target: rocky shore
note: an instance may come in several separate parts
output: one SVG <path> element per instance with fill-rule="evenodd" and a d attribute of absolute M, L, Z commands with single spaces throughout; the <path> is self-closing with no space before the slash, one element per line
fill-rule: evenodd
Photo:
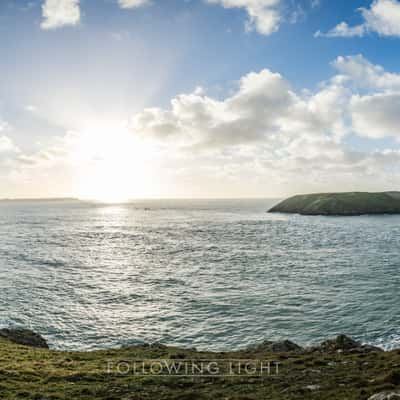
<path fill-rule="evenodd" d="M 316 346 L 304 348 L 290 341 L 273 342 L 269 341 L 235 352 L 211 352 L 165 346 L 160 344 L 153 344 L 117 349 L 88 352 L 63 352 L 49 349 L 45 338 L 29 330 L 1 329 L 0 334 L 0 400 L 33 399 L 37 400 L 78 399 L 136 400 L 141 399 L 238 399 L 244 400 L 257 399 L 342 399 L 388 400 L 400 399 L 400 349 L 386 352 L 377 347 L 365 345 L 344 335 L 327 340 Z M 185 374 L 176 368 L 189 363 L 191 367 L 196 366 L 196 373 L 187 369 Z M 204 364 L 211 368 L 203 370 Z M 141 369 L 136 369 L 140 362 Z M 159 367 L 153 370 L 154 364 Z"/>

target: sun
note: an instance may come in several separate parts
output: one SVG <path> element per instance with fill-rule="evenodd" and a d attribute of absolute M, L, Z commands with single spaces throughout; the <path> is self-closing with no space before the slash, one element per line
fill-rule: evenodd
<path fill-rule="evenodd" d="M 117 124 L 103 124 L 90 127 L 76 135 L 76 139 L 71 153 L 71 157 L 76 165 L 76 174 L 78 185 L 78 198 L 110 203 L 121 203 L 126 202 L 137 194 L 139 188 L 145 180 L 148 151 L 145 145 L 137 140 L 128 129 Z"/>

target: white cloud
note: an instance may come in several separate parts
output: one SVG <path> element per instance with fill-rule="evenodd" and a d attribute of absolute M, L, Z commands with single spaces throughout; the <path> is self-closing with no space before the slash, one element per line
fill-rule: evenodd
<path fill-rule="evenodd" d="M 350 27 L 346 22 L 342 22 L 337 25 L 337 26 L 327 33 L 322 33 L 321 31 L 317 31 L 314 36 L 315 37 L 362 37 L 365 33 L 365 26 L 363 25 L 356 26 L 354 27 Z"/>
<path fill-rule="evenodd" d="M 400 2 L 397 0 L 374 0 L 369 9 L 363 8 L 359 9 L 363 18 L 363 23 L 352 27 L 345 22 L 341 22 L 334 28 L 325 34 L 317 32 L 315 36 L 338 37 L 361 37 L 370 32 L 375 32 L 382 36 L 389 36 L 400 37 Z"/>
<path fill-rule="evenodd" d="M 225 8 L 241 8 L 245 9 L 249 16 L 249 20 L 246 28 L 250 30 L 255 28 L 258 32 L 264 35 L 269 35 L 277 31 L 282 19 L 279 7 L 282 0 L 207 0 L 208 3 L 221 5 Z"/>
<path fill-rule="evenodd" d="M 9 137 L 5 136 L 0 136 L 0 153 L 13 153 L 18 152 L 18 148 L 17 148 Z"/>
<path fill-rule="evenodd" d="M 55 29 L 66 26 L 71 26 L 79 24 L 81 16 L 80 9 L 80 0 L 45 0 L 42 6 L 42 12 L 43 20 L 41 24 L 41 28 L 47 30 L 51 29 Z"/>
<path fill-rule="evenodd" d="M 4 135 L 0 135 L 0 176 L 1 176 L 12 168 L 15 167 L 18 162 L 17 160 L 20 154 L 21 154 L 19 149 L 9 137 Z"/>
<path fill-rule="evenodd" d="M 400 124 L 400 93 L 390 94 L 380 93 L 382 94 L 376 94 L 364 96 L 353 96 L 351 104 L 351 108 L 354 131 L 361 136 L 377 139 L 388 137 L 393 137 L 400 140 L 400 132 L 399 128 Z"/>
<path fill-rule="evenodd" d="M 321 0 L 311 0 L 311 4 L 310 2 L 312 8 L 315 8 L 320 6 L 321 2 Z"/>
<path fill-rule="evenodd" d="M 346 133 L 345 116 L 350 99 L 350 91 L 334 80 L 324 85 L 318 92 L 311 95 L 295 94 L 290 85 L 281 75 L 265 69 L 257 73 L 252 72 L 241 78 L 236 93 L 222 101 L 211 98 L 200 92 L 180 95 L 173 99 L 169 110 L 157 108 L 147 109 L 133 117 L 131 126 L 133 130 L 142 136 L 172 143 L 176 146 L 195 149 L 213 149 L 270 142 L 288 142 L 299 137 L 316 138 L 321 137 L 336 141 Z"/>
<path fill-rule="evenodd" d="M 132 129 L 144 135 L 160 139 L 174 136 L 173 140 L 179 139 L 184 146 L 205 147 L 220 146 L 252 142 L 260 140 L 268 133 L 273 133 L 280 117 L 285 114 L 295 100 L 295 96 L 291 93 L 289 85 L 279 74 L 275 74 L 266 69 L 258 73 L 251 73 L 241 78 L 237 92 L 231 97 L 222 102 L 206 96 L 197 90 L 193 93 L 180 95 L 171 101 L 171 110 L 165 110 L 154 108 L 145 110 L 135 116 L 132 121 Z"/>
<path fill-rule="evenodd" d="M 381 35 L 386 36 L 400 36 L 400 2 L 396 0 L 375 0 L 372 4 L 370 9 L 360 9 L 365 20 L 365 24 L 368 30 L 376 32 Z"/>
<path fill-rule="evenodd" d="M 386 72 L 382 66 L 373 64 L 366 59 L 361 55 L 354 56 L 348 56 L 346 57 L 340 56 L 333 62 L 333 66 L 342 74 L 347 77 L 352 79 L 357 84 L 362 87 L 369 89 L 392 90 L 400 90 L 400 74 Z"/>
<path fill-rule="evenodd" d="M 15 168 L 18 163 L 18 158 L 21 154 L 20 150 L 14 143 L 12 139 L 8 136 L 2 134 L 2 132 L 10 130 L 11 126 L 7 122 L 0 119 L 0 178 L 2 178 L 2 184 L 4 187 L 4 182 L 3 178 L 7 173 Z"/>
<path fill-rule="evenodd" d="M 110 34 L 111 38 L 112 38 L 117 41 L 121 41 L 129 39 L 131 36 L 129 31 L 123 30 L 125 31 L 119 31 L 111 32 Z"/>
<path fill-rule="evenodd" d="M 137 8 L 151 4 L 151 1 L 149 0 L 118 0 L 118 3 L 120 7 L 124 9 Z"/>
<path fill-rule="evenodd" d="M 24 107 L 25 111 L 32 113 L 34 113 L 38 111 L 38 109 L 35 105 L 29 104 Z"/>
<path fill-rule="evenodd" d="M 0 119 L 0 132 L 1 132 L 7 128 L 8 127 L 8 123 Z"/>
<path fill-rule="evenodd" d="M 400 125 L 400 74 L 390 73 L 386 71 L 382 66 L 373 64 L 366 59 L 361 55 L 356 56 L 338 57 L 333 63 L 333 65 L 343 77 L 353 83 L 362 90 L 362 94 L 355 93 L 352 95 L 349 107 L 352 121 L 352 131 L 360 136 L 375 139 L 381 139 L 387 137 L 393 137 L 400 140 L 400 132 L 398 128 Z"/>

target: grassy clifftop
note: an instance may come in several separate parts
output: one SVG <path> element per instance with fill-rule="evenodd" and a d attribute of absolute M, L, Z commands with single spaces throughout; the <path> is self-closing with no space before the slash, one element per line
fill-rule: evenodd
<path fill-rule="evenodd" d="M 157 345 L 133 347 L 123 349 L 87 352 L 64 352 L 28 347 L 12 343 L 6 339 L 0 338 L 0 399 L 5 400 L 72 400 L 90 400 L 94 399 L 113 400 L 171 399 L 180 400 L 224 399 L 231 400 L 272 399 L 276 400 L 303 399 L 339 400 L 348 399 L 367 400 L 378 393 L 387 392 L 394 392 L 400 389 L 400 351 L 385 352 L 359 348 L 355 349 L 349 348 L 337 349 L 335 340 L 313 351 L 288 347 L 286 352 L 271 352 L 270 345 L 240 352 L 222 353 L 201 352 Z M 174 362 L 185 360 L 224 360 L 228 359 L 241 360 L 255 359 L 279 362 L 279 373 L 275 373 L 274 366 L 271 374 L 260 377 L 251 375 L 223 377 L 204 376 L 200 377 L 170 376 L 136 376 L 128 366 L 132 366 L 134 360 L 149 360 L 151 359 L 164 359 Z M 279 350 L 285 349 L 279 346 Z"/>
<path fill-rule="evenodd" d="M 347 216 L 369 214 L 395 214 L 400 213 L 400 192 L 385 192 L 379 193 L 357 192 L 349 192 L 345 193 L 326 193 L 302 195 L 294 196 L 283 201 L 272 208 L 269 212 L 294 213 L 305 215 L 342 215 Z"/>

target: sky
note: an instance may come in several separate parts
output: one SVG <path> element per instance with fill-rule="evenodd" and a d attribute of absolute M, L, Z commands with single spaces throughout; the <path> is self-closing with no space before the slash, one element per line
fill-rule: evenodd
<path fill-rule="evenodd" d="M 400 190 L 400 0 L 11 0 L 0 0 L 0 198 L 78 197 L 118 202 L 130 198 L 198 198 L 283 197 L 298 193 L 363 190 L 367 191 Z"/>

